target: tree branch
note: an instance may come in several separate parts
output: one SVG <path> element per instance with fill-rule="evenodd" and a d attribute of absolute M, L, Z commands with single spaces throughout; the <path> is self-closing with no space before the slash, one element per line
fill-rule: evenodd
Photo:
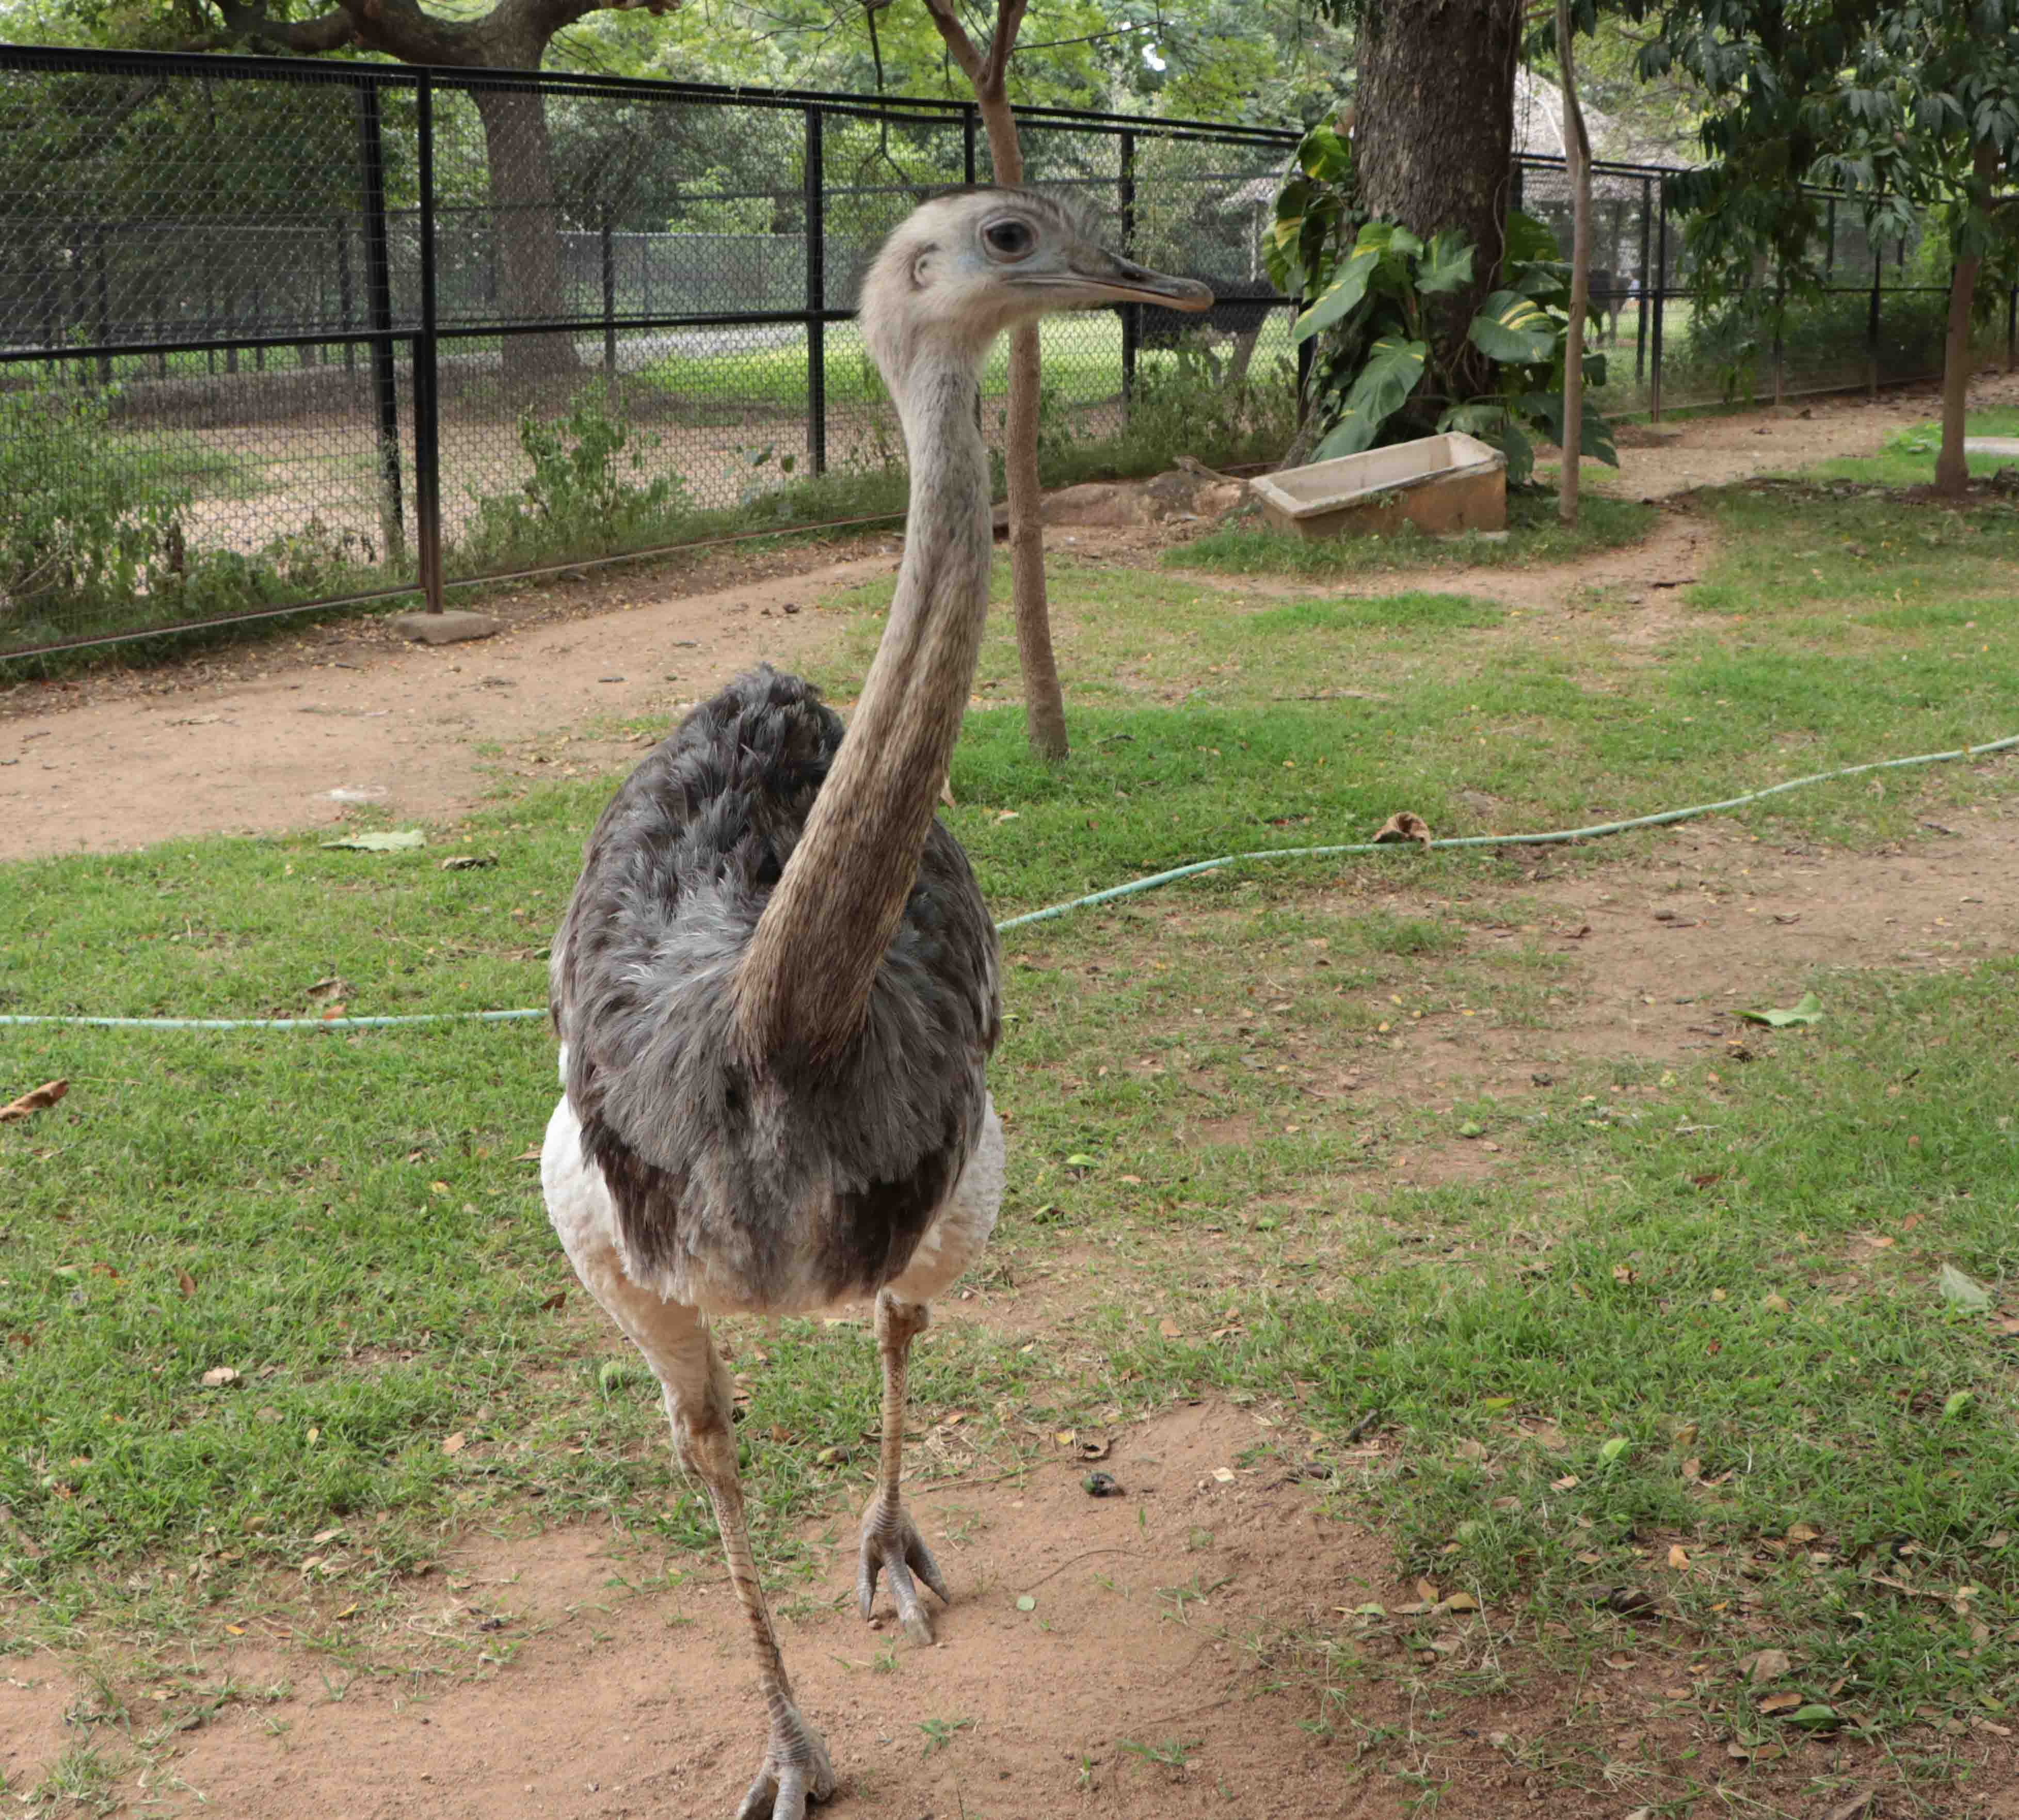
<path fill-rule="evenodd" d="M 926 9 L 950 53 L 968 78 L 979 95 L 984 77 L 984 60 L 952 7 L 951 0 L 924 0 Z"/>
<path fill-rule="evenodd" d="M 345 47 L 358 39 L 357 20 L 344 5 L 315 18 L 295 21 L 276 21 L 269 16 L 263 6 L 245 0 L 212 0 L 227 30 L 236 35 L 253 38 L 304 54 L 320 54 Z"/>
<path fill-rule="evenodd" d="M 273 20 L 259 0 L 208 0 L 229 32 L 303 54 L 321 54 L 356 45 L 411 63 L 466 67 L 537 67 L 547 44 L 556 34 L 596 11 L 645 9 L 658 15 L 678 8 L 681 0 L 502 0 L 489 11 L 469 20 L 448 19 L 426 12 L 414 0 L 341 0 L 332 11 L 302 21 Z"/>

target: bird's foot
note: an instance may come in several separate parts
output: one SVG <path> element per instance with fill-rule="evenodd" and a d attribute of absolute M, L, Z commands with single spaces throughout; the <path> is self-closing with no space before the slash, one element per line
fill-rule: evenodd
<path fill-rule="evenodd" d="M 871 1618 L 879 1574 L 886 1574 L 903 1630 L 912 1643 L 923 1647 L 933 1643 L 933 1628 L 913 1578 L 915 1572 L 943 1603 L 951 1604 L 951 1596 L 939 1568 L 917 1531 L 910 1515 L 899 1499 L 879 1496 L 872 1501 L 862 1519 L 857 1590 L 860 1612 L 865 1622 Z"/>
<path fill-rule="evenodd" d="M 782 1715 L 774 1713 L 764 1760 L 738 1811 L 736 1820 L 803 1820 L 809 1802 L 824 1803 L 835 1793 L 836 1779 L 821 1735 L 802 1718 L 795 1706 L 786 1701 Z"/>

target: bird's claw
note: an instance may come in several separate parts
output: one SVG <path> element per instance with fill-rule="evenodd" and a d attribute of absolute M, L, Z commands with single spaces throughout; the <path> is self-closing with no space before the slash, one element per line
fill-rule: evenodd
<path fill-rule="evenodd" d="M 861 1615 L 867 1622 L 872 1615 L 879 1573 L 886 1574 L 901 1626 L 911 1642 L 923 1648 L 933 1641 L 932 1623 L 918 1593 L 914 1573 L 946 1604 L 952 1601 L 944 1578 L 905 1508 L 894 1499 L 886 1504 L 879 1497 L 865 1513 L 861 1526 L 857 1591 Z"/>
<path fill-rule="evenodd" d="M 738 1811 L 736 1820 L 804 1820 L 808 1803 L 824 1803 L 835 1793 L 836 1779 L 822 1738 L 799 1716 L 796 1708 L 788 1706 L 784 1723 L 774 1719 L 762 1765 Z"/>

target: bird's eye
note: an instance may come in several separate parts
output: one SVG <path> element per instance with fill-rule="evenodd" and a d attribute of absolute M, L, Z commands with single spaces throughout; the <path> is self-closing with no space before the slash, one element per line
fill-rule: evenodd
<path fill-rule="evenodd" d="M 989 251 L 998 256 L 1018 257 L 1031 250 L 1034 237 L 1029 227 L 1021 221 L 1012 219 L 995 222 L 984 229 L 982 237 Z"/>

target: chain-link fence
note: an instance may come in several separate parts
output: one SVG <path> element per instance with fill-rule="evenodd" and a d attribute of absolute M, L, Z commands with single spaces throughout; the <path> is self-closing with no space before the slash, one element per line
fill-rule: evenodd
<path fill-rule="evenodd" d="M 438 604 L 444 587 L 749 530 L 900 511 L 904 491 L 897 420 L 851 317 L 859 276 L 885 234 L 924 198 L 988 168 L 973 107 L 553 75 L 0 47 L 0 656 L 416 590 Z M 1038 109 L 1019 115 L 1029 183 L 1072 198 L 1111 244 L 1148 263 L 1206 279 L 1220 296 L 1208 323 L 1138 307 L 1046 320 L 1040 455 L 1049 479 L 1070 478 L 1174 435 L 1267 439 L 1295 408 L 1294 311 L 1262 273 L 1259 246 L 1296 134 Z M 1939 363 L 1939 307 L 1926 307 L 1922 248 L 1871 250 L 1843 235 L 1843 306 L 1787 324 L 1772 365 L 1745 324 L 1696 311 L 1657 170 L 1601 169 L 1593 291 L 1615 353 L 1606 408 L 1630 411 L 1716 398 L 1734 385 L 1825 386 L 1932 372 Z M 1525 205 L 1568 233 L 1560 169 L 1523 161 Z M 1000 351 L 984 379 L 984 427 L 999 437 L 1006 368 Z"/>

